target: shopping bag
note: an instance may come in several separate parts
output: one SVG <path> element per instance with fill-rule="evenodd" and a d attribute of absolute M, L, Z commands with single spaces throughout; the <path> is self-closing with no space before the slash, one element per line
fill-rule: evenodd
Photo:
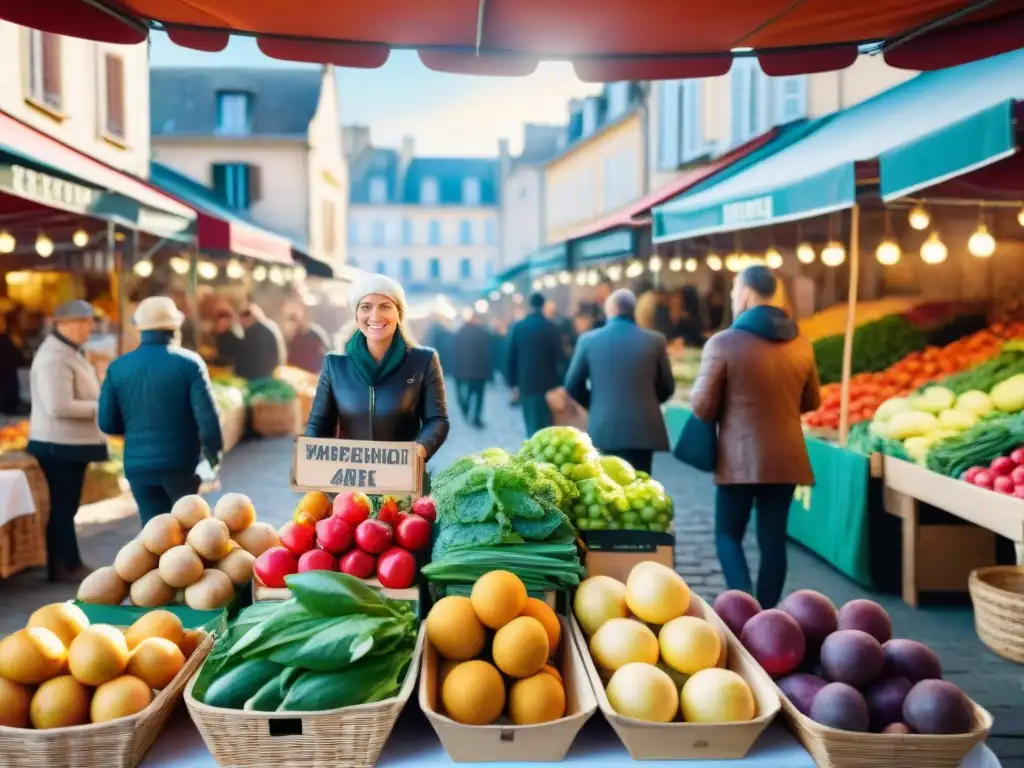
<path fill-rule="evenodd" d="M 718 440 L 716 424 L 704 421 L 691 414 L 684 425 L 673 451 L 674 457 L 683 463 L 704 472 L 712 472 L 716 469 Z"/>
<path fill-rule="evenodd" d="M 567 426 L 576 428 L 583 432 L 587 432 L 588 418 L 588 411 L 567 393 L 566 389 L 560 387 L 549 391 L 546 395 L 546 400 L 552 413 L 553 422 L 555 426 Z"/>
<path fill-rule="evenodd" d="M 220 489 L 219 473 L 219 469 L 214 467 L 205 456 L 199 463 L 196 468 L 196 475 L 200 481 L 200 485 L 199 494 L 206 494 L 215 492 Z"/>

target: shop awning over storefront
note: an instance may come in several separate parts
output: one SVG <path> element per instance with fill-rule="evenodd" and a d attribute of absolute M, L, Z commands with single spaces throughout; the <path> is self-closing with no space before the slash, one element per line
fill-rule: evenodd
<path fill-rule="evenodd" d="M 528 268 L 532 277 L 542 276 L 554 271 L 565 270 L 569 268 L 569 250 L 566 243 L 559 243 L 540 248 L 528 257 Z"/>
<path fill-rule="evenodd" d="M 144 182 L 85 155 L 0 111 L 0 192 L 62 211 L 114 222 L 125 227 L 168 239 L 192 240 L 196 231 L 196 212 L 192 209 Z"/>
<path fill-rule="evenodd" d="M 293 243 L 286 237 L 269 232 L 248 220 L 219 201 L 210 189 L 159 163 L 151 163 L 151 179 L 154 185 L 194 207 L 198 213 L 198 243 L 201 250 L 208 252 L 230 253 L 269 263 L 290 265 L 294 263 L 292 253 Z"/>
<path fill-rule="evenodd" d="M 636 231 L 632 225 L 626 225 L 615 229 L 578 240 L 572 242 L 570 246 L 571 262 L 574 268 L 583 268 L 594 267 L 628 258 L 634 254 L 636 246 Z"/>
<path fill-rule="evenodd" d="M 665 242 L 803 219 L 849 208 L 855 203 L 858 164 L 884 159 L 887 153 L 919 143 L 923 150 L 941 145 L 947 155 L 953 151 L 958 156 L 937 159 L 918 170 L 907 170 L 907 154 L 890 156 L 889 169 L 902 169 L 904 182 L 891 188 L 896 192 L 937 183 L 961 165 L 969 171 L 988 153 L 990 163 L 1007 154 L 1007 127 L 997 131 L 985 150 L 954 148 L 950 143 L 970 131 L 970 141 L 977 141 L 1007 109 L 1006 100 L 1024 96 L 1024 50 L 946 70 L 925 73 L 842 112 L 782 131 L 780 136 L 750 157 L 753 161 L 654 209 L 653 241 Z"/>
<path fill-rule="evenodd" d="M 331 265 L 313 257 L 309 254 L 309 250 L 307 243 L 293 243 L 292 248 L 292 259 L 303 268 L 308 275 L 325 279 L 331 279 L 335 276 L 334 271 Z"/>

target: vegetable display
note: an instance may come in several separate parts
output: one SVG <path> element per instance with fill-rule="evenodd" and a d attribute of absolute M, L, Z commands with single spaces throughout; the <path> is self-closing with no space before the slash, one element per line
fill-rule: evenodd
<path fill-rule="evenodd" d="M 247 403 L 265 402 L 276 403 L 287 403 L 296 400 L 298 396 L 296 389 L 288 382 L 272 378 L 265 378 L 248 382 Z"/>
<path fill-rule="evenodd" d="M 281 711 L 322 711 L 380 701 L 393 697 L 401 687 L 413 655 L 418 627 L 411 604 L 386 598 L 354 577 L 322 570 L 287 576 L 286 582 L 294 597 L 286 601 L 258 603 L 242 611 L 219 640 L 200 672 L 192 693 L 197 699 L 212 707 L 266 712 Z"/>
<path fill-rule="evenodd" d="M 967 470 L 961 475 L 961 479 L 976 486 L 1018 498 L 1024 500 L 1024 443 L 1006 455 L 997 457 L 987 466 L 974 466 Z"/>
<path fill-rule="evenodd" d="M 858 373 L 868 373 L 882 371 L 903 359 L 908 355 L 925 347 L 926 341 L 923 332 L 901 316 L 889 316 L 863 325 L 856 329 L 853 341 L 852 370 Z M 813 344 L 821 381 L 826 384 L 840 381 L 842 374 L 842 366 L 844 339 L 842 333 L 817 340 Z"/>
<path fill-rule="evenodd" d="M 947 476 L 959 477 L 974 466 L 987 465 L 994 460 L 1007 455 L 1024 443 L 1024 412 L 1013 415 L 1001 415 L 981 422 L 967 431 L 938 443 L 931 447 L 926 456 L 925 465 L 928 469 Z"/>

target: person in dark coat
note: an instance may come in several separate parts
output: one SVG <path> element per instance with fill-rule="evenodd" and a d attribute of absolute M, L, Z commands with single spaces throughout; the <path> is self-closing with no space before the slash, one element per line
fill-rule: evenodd
<path fill-rule="evenodd" d="M 669 447 L 665 423 L 660 406 L 673 395 L 675 387 L 664 336 L 656 331 L 639 328 L 634 319 L 636 298 L 632 292 L 623 289 L 611 293 L 604 310 L 608 320 L 604 327 L 586 333 L 580 338 L 565 381 L 566 392 L 588 410 L 588 431 L 598 451 L 623 458 L 640 471 L 651 473 L 654 451 L 666 451 Z"/>
<path fill-rule="evenodd" d="M 25 364 L 24 356 L 9 332 L 8 317 L 5 313 L 0 312 L 0 413 L 14 415 L 21 412 L 21 396 L 19 376 L 19 371 Z"/>
<path fill-rule="evenodd" d="M 155 516 L 169 512 L 177 499 L 198 492 L 201 481 L 195 470 L 204 456 L 214 468 L 219 463 L 223 445 L 218 414 L 206 365 L 198 355 L 181 347 L 179 333 L 184 317 L 170 298 L 158 296 L 144 299 L 135 311 L 134 321 L 141 334 L 139 347 L 111 362 L 101 390 L 98 411 L 98 427 L 107 435 L 124 437 L 124 468 L 143 526 Z"/>
<path fill-rule="evenodd" d="M 320 326 L 310 322 L 308 318 L 295 313 L 289 317 L 289 323 L 295 330 L 295 334 L 288 343 L 287 347 L 288 357 L 288 365 L 294 367 L 314 373 L 318 373 L 322 368 L 323 360 L 330 348 L 330 342 L 326 333 Z"/>
<path fill-rule="evenodd" d="M 277 368 L 285 364 L 287 357 L 283 337 L 277 325 L 266 317 L 261 308 L 252 303 L 241 313 L 241 323 L 244 329 L 244 335 L 235 366 L 235 373 L 248 381 L 271 378 Z"/>
<path fill-rule="evenodd" d="M 441 318 L 435 317 L 428 328 L 424 340 L 427 346 L 436 350 L 442 370 L 447 376 L 451 371 L 454 363 L 452 346 L 453 334 Z"/>
<path fill-rule="evenodd" d="M 453 347 L 455 357 L 454 370 L 459 406 L 464 418 L 474 427 L 483 428 L 482 414 L 483 410 L 486 384 L 493 379 L 493 342 L 491 333 L 480 321 L 479 315 L 471 313 L 462 327 L 454 334 Z"/>
<path fill-rule="evenodd" d="M 234 369 L 243 348 L 244 330 L 238 322 L 232 310 L 226 307 L 218 310 L 214 320 L 214 337 L 216 348 L 215 366 Z"/>
<path fill-rule="evenodd" d="M 543 315 L 545 297 L 538 292 L 530 297 L 531 313 L 515 324 L 509 332 L 507 366 L 507 379 L 515 397 L 522 405 L 527 437 L 553 424 L 553 417 L 546 399 L 547 392 L 560 386 L 566 362 L 562 334 L 559 328 Z"/>

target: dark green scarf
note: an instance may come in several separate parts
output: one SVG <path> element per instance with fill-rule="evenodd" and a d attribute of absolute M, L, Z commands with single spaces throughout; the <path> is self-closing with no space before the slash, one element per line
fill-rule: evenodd
<path fill-rule="evenodd" d="M 374 386 L 395 372 L 400 366 L 404 360 L 407 349 L 406 343 L 400 332 L 396 332 L 387 352 L 379 364 L 369 351 L 365 335 L 358 330 L 348 342 L 345 353 L 351 360 L 357 375 L 367 386 Z"/>

